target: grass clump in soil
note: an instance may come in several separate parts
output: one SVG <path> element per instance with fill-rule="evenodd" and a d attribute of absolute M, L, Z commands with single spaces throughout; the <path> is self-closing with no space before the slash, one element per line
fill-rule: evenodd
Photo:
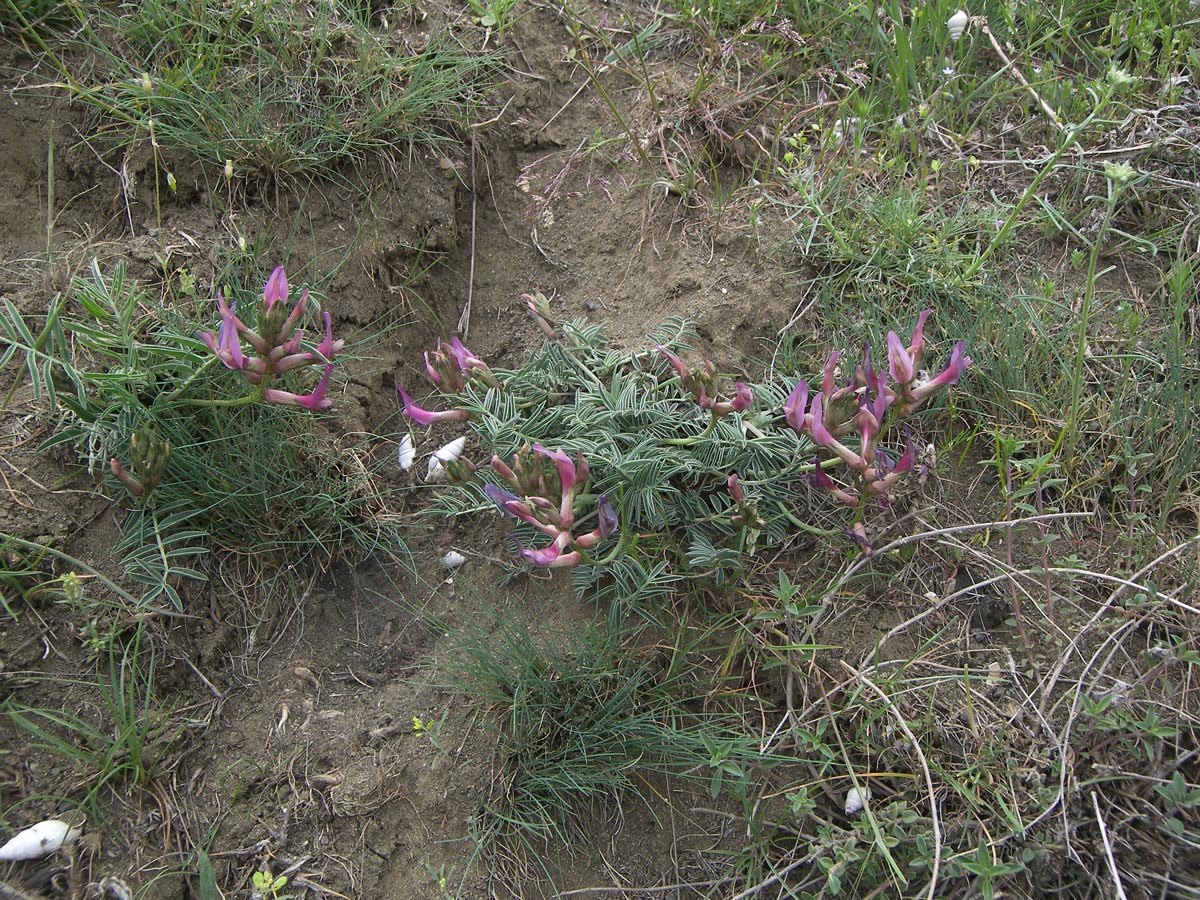
<path fill-rule="evenodd" d="M 159 154 L 182 153 L 201 162 L 214 185 L 228 160 L 238 174 L 266 180 L 339 175 L 372 157 L 399 165 L 419 146 L 435 146 L 453 139 L 469 122 L 497 70 L 497 56 L 468 53 L 446 38 L 430 39 L 416 52 L 396 44 L 363 4 L 338 2 L 308 5 L 280 2 L 237 4 L 231 10 L 218 4 L 156 0 L 140 4 L 71 6 L 79 21 L 66 43 L 44 40 L 42 47 L 72 98 L 95 108 L 101 117 L 91 139 L 114 151 L 148 147 L 153 156 L 156 187 L 173 179 Z"/>
<path fill-rule="evenodd" d="M 322 565 L 347 555 L 358 560 L 376 551 L 399 560 L 405 549 L 397 524 L 387 522 L 372 462 L 333 433 L 311 424 L 314 413 L 333 402 L 327 395 L 331 364 L 313 391 L 313 368 L 332 361 L 342 342 L 301 343 L 303 328 L 290 335 L 286 350 L 237 346 L 246 339 L 232 317 L 215 328 L 216 304 L 198 320 L 187 307 L 155 303 L 117 267 L 109 277 L 94 263 L 89 277 L 76 280 L 68 294 L 57 296 L 40 329 L 6 302 L 2 324 L 11 342 L 6 357 L 23 354 L 34 396 L 46 402 L 50 435 L 40 444 L 43 451 L 66 447 L 90 474 L 107 476 L 111 487 L 130 496 L 133 506 L 122 518 L 122 537 L 115 549 L 129 578 L 142 585 L 141 607 L 162 598 L 178 611 L 185 605 L 178 588 L 181 579 L 204 580 L 196 560 L 213 549 L 248 560 L 245 570 L 255 579 L 297 566 Z M 274 327 L 256 306 L 265 306 L 253 291 L 235 287 L 226 302 L 257 329 L 255 341 Z M 285 290 L 271 317 L 298 316 L 305 301 L 293 295 L 290 307 Z M 253 371 L 269 354 L 286 372 Z M 226 359 L 220 360 L 198 336 L 206 332 Z"/>

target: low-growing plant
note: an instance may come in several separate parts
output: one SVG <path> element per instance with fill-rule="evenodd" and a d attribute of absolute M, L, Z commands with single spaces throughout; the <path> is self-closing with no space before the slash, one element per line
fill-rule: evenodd
<path fill-rule="evenodd" d="M 124 8 L 89 7 L 65 53 L 43 43 L 42 48 L 73 98 L 96 109 L 101 117 L 94 138 L 105 146 L 124 148 L 140 144 L 149 148 L 155 159 L 155 187 L 173 180 L 159 155 L 182 151 L 204 163 L 215 182 L 228 161 L 242 172 L 269 179 L 321 174 L 333 175 L 372 156 L 397 160 L 417 146 L 445 143 L 469 121 L 498 65 L 495 55 L 471 54 L 445 40 L 432 41 L 414 53 L 372 29 L 359 4 L 340 0 L 311 7 L 269 3 L 242 5 L 234 13 L 215 4 L 157 0 Z M 75 66 L 75 59 L 87 59 L 87 67 Z"/>
<path fill-rule="evenodd" d="M 324 337 L 316 345 L 305 340 L 310 292 L 290 303 L 286 274 L 277 267 L 258 301 L 236 285 L 217 292 L 218 327 L 199 331 L 184 308 L 156 304 L 117 267 L 110 277 L 93 264 L 90 278 L 77 279 L 69 293 L 54 298 L 39 336 L 8 300 L 0 308 L 0 324 L 10 341 L 4 360 L 22 352 L 34 399 L 45 403 L 51 433 L 40 449 L 66 448 L 94 474 L 109 473 L 132 499 L 117 547 L 129 578 L 143 585 L 142 606 L 161 596 L 180 609 L 179 579 L 204 579 L 196 560 L 214 547 L 250 558 L 259 574 L 309 560 L 325 563 L 341 553 L 404 552 L 395 527 L 382 519 L 382 502 L 369 465 L 310 423 L 312 413 L 333 405 L 328 394 L 334 359 L 342 354 L 343 342 L 332 338 L 330 312 L 323 312 Z M 315 385 L 305 373 L 320 369 Z M 67 312 L 72 300 L 82 312 Z"/>
<path fill-rule="evenodd" d="M 127 635 L 112 629 L 105 639 L 103 656 L 107 663 L 95 682 L 100 720 L 64 709 L 25 706 L 14 699 L 5 702 L 3 710 L 20 729 L 27 733 L 32 746 L 65 758 L 76 770 L 82 795 L 81 806 L 95 816 L 104 791 L 144 785 L 158 774 L 154 764 L 171 741 L 166 711 L 161 707 L 155 684 L 157 650 L 144 620 Z"/>
<path fill-rule="evenodd" d="M 441 509 L 458 515 L 493 505 L 516 522 L 519 557 L 534 566 L 574 568 L 577 589 L 598 586 L 602 575 L 628 600 L 661 598 L 677 582 L 721 584 L 746 568 L 754 557 L 799 530 L 846 537 L 871 554 L 871 511 L 885 504 L 904 473 L 921 466 L 911 436 L 896 453 L 883 450 L 897 426 L 945 386 L 956 383 L 970 361 L 959 341 L 942 373 L 931 378 L 920 367 L 926 356 L 923 311 L 909 342 L 888 334 L 886 368 L 876 369 L 867 350 L 859 365 L 844 365 L 840 351 L 829 356 L 817 391 L 804 381 L 722 384 L 711 361 L 695 369 L 682 359 L 689 324 L 675 319 L 650 338 L 654 348 L 625 355 L 609 348 L 602 326 L 554 323 L 545 296 L 528 295 L 529 305 L 549 341 L 516 371 L 493 370 L 455 339 L 425 356 L 428 375 L 453 408 L 437 413 L 422 408 L 400 387 L 405 413 L 420 426 L 443 421 L 465 422 L 490 459 L 489 471 L 471 462 L 459 440 L 435 453 L 428 472 L 453 482 L 458 489 L 441 495 Z M 853 511 L 840 528 L 820 528 L 809 522 L 822 493 Z"/>
<path fill-rule="evenodd" d="M 644 641 L 644 628 L 633 625 L 616 604 L 605 621 L 568 633 L 534 633 L 513 616 L 480 615 L 453 640 L 441 669 L 449 686 L 491 706 L 498 774 L 481 803 L 473 829 L 478 851 L 491 859 L 532 862 L 553 881 L 550 847 L 572 845 L 582 813 L 602 803 L 648 802 L 646 775 L 654 773 L 694 780 L 696 793 L 710 797 L 731 796 L 748 808 L 755 798 L 748 795 L 764 770 L 794 759 L 764 751 L 759 735 L 747 729 L 734 691 L 726 704 L 717 698 L 702 656 L 722 653 L 718 629 L 702 629 L 691 637 L 683 631 L 658 646 Z"/>

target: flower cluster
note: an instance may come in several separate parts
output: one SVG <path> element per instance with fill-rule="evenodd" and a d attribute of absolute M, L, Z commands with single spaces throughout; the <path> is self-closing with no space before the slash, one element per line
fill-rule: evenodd
<path fill-rule="evenodd" d="M 469 350 L 456 335 L 448 342 L 440 339 L 434 350 L 424 352 L 424 357 L 426 372 L 433 385 L 445 393 L 457 393 L 463 390 L 468 380 L 474 377 L 493 387 L 499 387 L 499 383 L 485 362 Z M 402 401 L 404 413 L 418 425 L 427 426 L 439 421 L 467 421 L 469 414 L 464 410 L 452 410 L 437 412 L 424 409 L 404 390 L 403 386 L 397 385 L 397 391 Z"/>
<path fill-rule="evenodd" d="M 497 388 L 499 384 L 487 365 L 464 346 L 458 336 L 452 336 L 450 343 L 440 340 L 434 351 L 427 351 L 423 354 L 427 373 L 434 386 L 448 393 L 452 392 L 456 393 L 463 390 L 469 377 L 475 374 L 488 384 Z"/>
<path fill-rule="evenodd" d="M 227 368 L 240 372 L 245 380 L 259 389 L 259 396 L 268 402 L 301 406 L 313 410 L 329 408 L 333 401 L 326 397 L 335 355 L 344 347 L 344 341 L 332 339 L 330 312 L 323 312 L 324 338 L 313 352 L 302 350 L 303 329 L 301 325 L 307 311 L 308 291 L 304 291 L 289 311 L 288 306 L 289 285 L 284 267 L 279 265 L 266 282 L 259 310 L 257 330 L 249 328 L 236 314 L 236 304 L 227 303 L 222 293 L 218 292 L 217 300 L 221 321 L 216 332 L 196 332 L 198 336 Z M 323 373 L 315 389 L 309 394 L 301 395 L 270 387 L 273 377 L 311 365 L 323 365 Z M 242 346 L 243 339 L 249 346 L 253 355 L 247 355 Z"/>
<path fill-rule="evenodd" d="M 618 526 L 616 513 L 603 494 L 597 497 L 597 526 L 583 535 L 574 534 L 576 497 L 590 475 L 587 460 L 580 455 L 573 460 L 562 450 L 547 450 L 536 442 L 531 448 L 527 444 L 513 456 L 511 465 L 494 455 L 490 464 L 498 476 L 514 489 L 515 493 L 490 483 L 482 489 L 505 515 L 528 523 L 551 537 L 551 544 L 539 549 L 521 548 L 521 557 L 535 565 L 550 567 L 572 567 L 583 561 L 581 551 L 589 550 L 616 533 Z"/>
<path fill-rule="evenodd" d="M 551 312 L 549 299 L 542 292 L 534 292 L 520 295 L 525 302 L 526 306 L 536 323 L 547 339 L 552 340 L 556 339 L 555 325 L 557 324 Z"/>
<path fill-rule="evenodd" d="M 516 493 L 494 484 L 484 484 L 483 491 L 505 515 L 531 524 L 551 538 L 551 544 L 539 549 L 521 548 L 521 557 L 534 565 L 550 567 L 571 567 L 582 561 L 582 552 L 590 549 L 617 532 L 617 516 L 603 494 L 596 501 L 597 526 L 582 536 L 574 534 L 576 498 L 590 475 L 587 461 L 580 455 L 574 460 L 561 450 L 547 450 L 537 443 L 521 448 L 508 463 L 494 455 L 490 465 L 500 480 Z M 501 386 L 489 367 L 455 336 L 449 342 L 439 341 L 435 349 L 424 353 L 425 369 L 433 385 L 448 395 L 460 392 L 473 377 L 492 387 Z M 460 437 L 442 447 L 431 456 L 425 482 L 448 481 L 459 484 L 478 480 L 475 466 L 461 455 L 466 439 Z M 397 387 L 404 413 L 417 425 L 428 426 L 437 422 L 466 422 L 470 417 L 466 410 L 454 409 L 437 412 L 420 407 L 401 385 Z M 411 466 L 411 452 L 405 454 Z"/>
<path fill-rule="evenodd" d="M 847 505 L 858 506 L 865 497 L 881 497 L 916 461 L 916 451 L 908 435 L 904 453 L 895 461 L 876 446 L 886 424 L 912 413 L 942 388 L 956 383 L 971 361 L 961 340 L 954 347 L 947 367 L 934 378 L 925 377 L 919 370 L 925 348 L 923 328 L 932 310 L 922 310 L 907 347 L 894 331 L 887 334 L 888 368 L 878 372 L 871 363 L 869 347 L 864 348 L 864 360 L 847 383 L 839 385 L 836 380 L 837 364 L 841 354 L 836 351 L 827 359 L 820 390 L 809 400 L 810 390 L 806 381 L 800 380 L 785 402 L 784 413 L 787 424 L 848 465 L 856 485 L 842 488 L 827 474 L 819 458 L 809 479 Z M 840 440 L 852 434 L 859 437 L 857 452 Z"/>
<path fill-rule="evenodd" d="M 682 359 L 660 344 L 654 348 L 666 356 L 677 373 L 682 387 L 692 394 L 702 409 L 711 411 L 715 420 L 735 411 L 742 412 L 749 408 L 754 398 L 753 391 L 743 382 L 736 382 L 734 396 L 731 400 L 721 401 L 716 400 L 715 386 L 717 375 L 715 365 L 706 359 L 700 371 L 692 371 Z"/>
<path fill-rule="evenodd" d="M 161 481 L 170 456 L 170 441 L 160 438 L 153 428 L 146 426 L 134 432 L 130 438 L 130 449 L 133 471 L 131 475 L 115 457 L 110 459 L 110 468 L 114 476 L 119 479 L 133 497 L 142 498 L 148 495 Z"/>

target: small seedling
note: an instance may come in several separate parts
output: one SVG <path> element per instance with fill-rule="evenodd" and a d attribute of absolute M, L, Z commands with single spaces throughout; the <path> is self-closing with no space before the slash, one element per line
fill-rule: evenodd
<path fill-rule="evenodd" d="M 254 900 L 288 900 L 295 895 L 282 893 L 289 880 L 286 875 L 273 876 L 269 868 L 264 869 L 253 873 L 251 879 Z"/>

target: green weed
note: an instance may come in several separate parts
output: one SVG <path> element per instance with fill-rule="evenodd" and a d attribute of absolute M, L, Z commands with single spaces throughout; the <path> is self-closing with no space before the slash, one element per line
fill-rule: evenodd
<path fill-rule="evenodd" d="M 785 757 L 762 754 L 758 738 L 745 732 L 733 704 L 726 712 L 717 704 L 700 702 L 707 688 L 701 669 L 716 631 L 703 628 L 657 650 L 631 630 L 616 606 L 607 622 L 570 634 L 531 634 L 521 622 L 507 618 L 479 617 L 479 623 L 453 638 L 441 668 L 455 689 L 492 706 L 499 777 L 482 806 L 475 827 L 480 850 L 490 855 L 500 846 L 552 877 L 545 860 L 548 846 L 569 846 L 576 840 L 578 815 L 598 804 L 628 800 L 645 803 L 646 776 L 652 772 L 701 778 L 708 795 L 746 799 L 759 772 L 783 762 Z"/>
<path fill-rule="evenodd" d="M 46 47 L 72 96 L 102 114 L 94 139 L 107 148 L 149 147 L 159 176 L 159 153 L 184 153 L 199 160 L 215 177 L 229 160 L 239 171 L 270 179 L 336 174 L 373 156 L 398 163 L 417 146 L 445 143 L 470 120 L 497 65 L 495 56 L 472 55 L 447 42 L 433 42 L 416 54 L 401 48 L 368 27 L 357 4 L 339 1 L 306 8 L 278 2 L 240 4 L 233 10 L 176 0 L 156 0 L 126 8 L 90 7 L 73 42 L 60 54 Z M 82 54 L 89 64 L 76 70 L 72 61 Z"/>
<path fill-rule="evenodd" d="M 22 351 L 35 401 L 45 402 L 53 421 L 51 437 L 42 443 L 41 450 L 66 449 L 93 474 L 123 474 L 137 501 L 122 519 L 122 536 L 117 548 L 129 578 L 142 585 L 141 606 L 163 597 L 175 608 L 182 608 L 179 579 L 204 579 L 196 561 L 213 547 L 248 558 L 259 577 L 309 562 L 326 565 L 342 553 L 404 553 L 397 524 L 386 521 L 374 473 L 377 465 L 360 449 L 310 425 L 311 413 L 287 404 L 256 402 L 251 386 L 238 383 L 196 336 L 197 323 L 184 307 L 156 304 L 117 267 L 109 277 L 94 263 L 90 277 L 76 280 L 69 294 L 55 297 L 39 336 L 6 300 L 0 325 L 11 339 L 6 358 Z M 255 292 L 234 285 L 229 300 L 252 310 Z M 158 455 L 154 473 L 138 471 L 148 447 L 170 448 Z M 303 372 L 282 376 L 275 388 L 295 387 Z M 65 313 L 68 301 L 77 303 L 82 313 Z"/>
<path fill-rule="evenodd" d="M 155 691 L 156 648 L 144 622 L 139 622 L 128 635 L 113 631 L 105 638 L 103 657 L 108 664 L 95 683 L 99 718 L 66 710 L 26 706 L 11 698 L 2 707 L 14 723 L 28 735 L 32 747 L 61 756 L 75 768 L 83 794 L 79 805 L 98 821 L 104 821 L 99 805 L 106 792 L 144 786 L 161 773 L 156 765 L 174 738 L 169 734 L 168 715 Z"/>

